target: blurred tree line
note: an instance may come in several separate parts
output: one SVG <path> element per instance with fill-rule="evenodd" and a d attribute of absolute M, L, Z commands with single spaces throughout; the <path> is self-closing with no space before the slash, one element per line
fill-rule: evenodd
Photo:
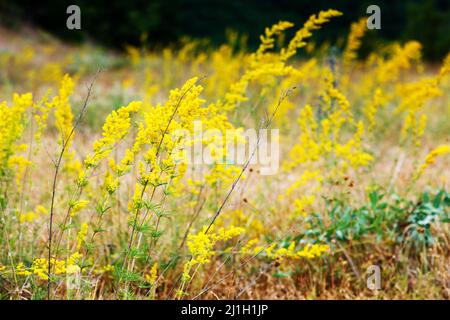
<path fill-rule="evenodd" d="M 225 30 L 230 29 L 249 36 L 248 46 L 253 47 L 258 44 L 260 35 L 266 27 L 282 19 L 292 21 L 299 27 L 310 15 L 323 9 L 334 8 L 344 12 L 344 16 L 337 18 L 314 36 L 317 41 L 334 41 L 344 39 L 349 29 L 350 23 L 362 16 L 367 16 L 366 7 L 375 3 L 381 7 L 381 30 L 372 31 L 365 40 L 365 50 L 373 49 L 381 41 L 398 40 L 402 41 L 414 39 L 420 41 L 424 46 L 424 56 L 429 60 L 441 59 L 450 49 L 450 0 L 351 0 L 333 1 L 317 0 L 313 1 L 299 0 L 128 0 L 39 0 L 0 0 L 0 21 L 12 28 L 23 22 L 32 23 L 64 39 L 79 41 L 90 39 L 110 47 L 121 48 L 126 44 L 137 45 L 141 44 L 143 34 L 147 34 L 146 45 L 156 48 L 175 42 L 182 36 L 188 36 L 194 38 L 209 38 L 214 45 L 225 42 Z M 72 4 L 77 4 L 81 9 L 81 30 L 67 30 L 66 25 L 67 15 L 66 8 Z"/>

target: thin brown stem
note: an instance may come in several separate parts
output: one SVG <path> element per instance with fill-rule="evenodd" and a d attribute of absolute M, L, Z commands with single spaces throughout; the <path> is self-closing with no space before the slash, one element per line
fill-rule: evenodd
<path fill-rule="evenodd" d="M 53 222 L 55 213 L 54 208 L 55 203 L 57 182 L 60 169 L 63 157 L 71 139 L 74 134 L 76 129 L 81 122 L 87 106 L 91 93 L 92 88 L 100 70 L 99 70 L 88 88 L 88 92 L 81 110 L 79 114 L 66 139 L 61 139 L 61 149 L 56 162 L 55 163 L 55 171 L 53 176 L 52 189 L 51 203 L 50 208 L 49 227 L 48 244 L 48 268 L 47 295 L 47 299 L 50 300 L 51 296 L 51 260 L 53 233 Z"/>
<path fill-rule="evenodd" d="M 247 169 L 256 152 L 259 147 L 260 141 L 260 135 L 258 135 L 257 141 L 255 146 L 240 172 L 237 178 L 234 180 L 232 185 L 224 199 L 209 224 L 204 233 L 207 234 L 214 223 L 220 214 L 232 193 L 236 187 L 240 180 L 243 174 Z M 274 110 L 271 115 L 266 122 L 260 129 L 266 129 L 269 127 L 279 108 L 279 107 L 284 100 L 286 98 L 290 95 L 295 87 L 294 87 L 282 93 Z"/>

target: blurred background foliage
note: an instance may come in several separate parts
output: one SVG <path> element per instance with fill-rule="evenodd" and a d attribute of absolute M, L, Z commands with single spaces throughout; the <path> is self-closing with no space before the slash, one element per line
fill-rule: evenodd
<path fill-rule="evenodd" d="M 312 14 L 324 9 L 333 8 L 344 12 L 344 16 L 331 23 L 332 27 L 321 30 L 315 36 L 316 42 L 344 39 L 351 23 L 362 16 L 367 16 L 366 7 L 372 4 L 380 5 L 382 29 L 367 35 L 362 53 L 372 51 L 380 42 L 394 40 L 419 40 L 424 46 L 424 57 L 428 60 L 440 60 L 450 49 L 450 0 L 404 0 L 400 1 L 384 0 L 354 0 L 332 1 L 321 0 L 309 1 L 275 0 L 226 0 L 129 0 L 125 1 L 101 0 L 40 0 L 0 0 L 0 17 L 2 24 L 14 28 L 26 23 L 36 25 L 66 40 L 77 41 L 93 40 L 106 46 L 121 49 L 128 45 L 139 45 L 143 44 L 156 49 L 171 44 L 176 44 L 179 39 L 186 36 L 193 38 L 208 38 L 214 46 L 227 40 L 225 30 L 233 30 L 242 35 L 248 35 L 248 46 L 252 49 L 259 43 L 259 36 L 266 27 L 280 20 L 289 20 L 299 26 Z M 82 14 L 82 31 L 68 30 L 66 26 L 66 8 L 71 4 L 76 4 L 80 6 Z"/>

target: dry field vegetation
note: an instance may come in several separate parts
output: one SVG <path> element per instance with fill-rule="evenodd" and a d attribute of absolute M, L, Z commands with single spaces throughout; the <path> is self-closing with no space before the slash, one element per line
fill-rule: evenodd
<path fill-rule="evenodd" d="M 302 27 L 283 21 L 262 31 L 261 44 L 257 51 L 244 50 L 246 38 L 229 31 L 229 42 L 213 49 L 205 41 L 182 39 L 180 47 L 153 52 L 144 48 L 127 47 L 127 54 L 113 53 L 89 44 L 73 47 L 36 30 L 0 31 L 0 243 L 0 298 L 5 299 L 322 299 L 348 298 L 369 299 L 427 298 L 448 299 L 450 295 L 449 137 L 450 127 L 450 54 L 439 66 L 422 63 L 420 42 L 390 43 L 362 60 L 356 58 L 367 31 L 364 18 L 351 25 L 345 47 L 333 51 L 330 44 L 315 45 L 313 33 L 342 14 L 329 9 L 311 17 Z M 262 175 L 259 166 L 222 162 L 228 151 L 213 139 L 182 141 L 184 147 L 197 143 L 210 146 L 216 161 L 210 165 L 189 164 L 172 135 L 181 128 L 192 132 L 194 120 L 201 121 L 204 129 L 232 130 L 239 141 L 243 128 L 280 128 L 280 167 L 276 175 Z M 367 289 L 367 268 L 373 264 L 381 267 L 381 290 Z M 285 36 L 286 29 L 297 29 L 292 38 Z"/>

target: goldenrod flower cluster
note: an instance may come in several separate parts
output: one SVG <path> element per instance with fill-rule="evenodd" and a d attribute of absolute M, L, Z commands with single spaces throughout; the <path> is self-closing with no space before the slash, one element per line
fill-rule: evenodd
<path fill-rule="evenodd" d="M 315 30 L 320 29 L 321 25 L 329 21 L 331 18 L 340 16 L 342 13 L 336 10 L 330 9 L 326 11 L 322 11 L 317 15 L 313 15 L 307 20 L 302 28 L 298 31 L 296 33 L 293 39 L 291 40 L 286 49 L 282 48 L 280 55 L 282 60 L 286 60 L 295 55 L 297 49 L 304 47 L 306 44 L 305 40 L 312 36 L 312 31 Z"/>
<path fill-rule="evenodd" d="M 196 234 L 189 234 L 187 242 L 187 246 L 192 257 L 184 266 L 183 278 L 186 283 L 190 278 L 190 271 L 193 266 L 206 264 L 210 262 L 211 257 L 215 255 L 214 247 L 218 241 L 226 241 L 243 233 L 245 229 L 238 227 L 230 226 L 232 227 L 226 228 L 222 227 L 217 229 L 214 226 L 210 228 L 210 232 L 206 233 L 206 227 Z"/>
<path fill-rule="evenodd" d="M 261 246 L 257 246 L 258 240 L 256 239 L 251 239 L 242 249 L 243 254 L 258 255 L 264 255 L 272 259 L 281 261 L 285 259 L 290 259 L 297 260 L 302 258 L 311 259 L 318 258 L 322 256 L 331 248 L 327 245 L 319 244 L 307 244 L 300 249 L 296 249 L 296 241 L 291 241 L 287 247 L 279 247 L 279 244 L 277 242 L 273 242 L 270 246 L 266 247 Z"/>
<path fill-rule="evenodd" d="M 416 191 L 418 180 L 440 157 L 450 152 L 440 128 L 448 128 L 444 116 L 448 109 L 448 75 L 450 71 L 450 53 L 439 70 L 423 69 L 421 62 L 421 44 L 415 41 L 384 46 L 363 61 L 357 59 L 366 29 L 366 19 L 361 19 L 351 25 L 346 47 L 334 56 L 328 44 L 319 45 L 313 42 L 312 33 L 341 13 L 335 10 L 327 10 L 311 16 L 290 41 L 284 42 L 286 31 L 295 25 L 283 20 L 264 30 L 259 48 L 251 54 L 236 47 L 246 48 L 246 38 L 229 31 L 229 42 L 216 49 L 205 50 L 202 40 L 181 39 L 180 49 L 166 48 L 160 54 L 143 48 L 127 47 L 127 72 L 116 74 L 112 91 L 104 98 L 97 87 L 95 120 L 90 112 L 79 114 L 79 84 L 88 74 L 89 64 L 74 74 L 66 74 L 67 66 L 75 57 L 70 56 L 33 67 L 36 57 L 47 51 L 50 57 L 55 53 L 51 49 L 26 47 L 16 57 L 0 55 L 0 67 L 9 64 L 21 71 L 17 78 L 34 93 L 12 94 L 9 101 L 0 102 L 0 219 L 4 257 L 0 256 L 0 273 L 18 288 L 42 287 L 49 278 L 60 283 L 65 276 L 81 273 L 88 289 L 93 288 L 127 298 L 144 292 L 150 298 L 165 294 L 172 285 L 179 298 L 193 294 L 201 282 L 193 280 L 230 254 L 234 263 L 247 258 L 251 270 L 268 261 L 271 267 L 278 261 L 292 263 L 319 258 L 334 251 L 333 242 L 322 244 L 310 221 L 320 216 L 325 227 L 335 222 L 326 214 L 329 205 L 340 202 L 357 206 L 368 190 L 375 190 L 381 185 L 402 193 L 406 182 Z M 258 163 L 245 169 L 236 163 L 225 137 L 245 145 L 244 128 L 279 128 L 280 136 L 273 144 L 279 143 L 282 169 L 276 176 L 261 177 Z M 189 161 L 193 145 L 210 151 L 212 163 L 198 165 Z M 50 276 L 46 256 L 50 218 L 53 224 Z M 293 238 L 294 230 L 280 241 L 275 239 L 295 225 L 303 237 Z M 420 162 L 422 145 L 438 145 Z M 217 135 L 195 136 L 198 122 L 203 132 L 214 130 Z M 77 59 L 90 59 L 89 50 L 82 48 Z M 98 293 L 86 293 L 84 287 L 77 295 L 92 298 Z M 52 294 L 71 296 L 69 290 L 53 290 Z M 306 51 L 300 60 L 293 59 L 302 47 Z M 209 229 L 202 227 L 212 217 L 217 218 Z M 56 167 L 59 149 L 61 153 L 61 167 Z M 59 173 L 51 190 L 55 172 Z M 208 74 L 205 79 L 194 75 Z"/>
<path fill-rule="evenodd" d="M 38 258 L 33 261 L 30 267 L 26 268 L 22 262 L 18 264 L 15 269 L 15 273 L 19 276 L 36 276 L 40 280 L 48 280 L 48 259 L 44 258 Z M 68 261 L 62 260 L 57 260 L 53 258 L 50 259 L 50 264 L 53 275 L 59 276 L 71 274 L 76 273 L 80 271 L 80 267 L 75 263 L 78 257 L 77 255 L 72 255 Z"/>
<path fill-rule="evenodd" d="M 350 31 L 345 49 L 342 55 L 342 61 L 344 66 L 348 68 L 354 61 L 357 57 L 357 52 L 361 45 L 361 39 L 364 35 L 366 31 L 366 26 L 367 22 L 366 18 L 361 18 L 358 22 L 352 23 L 351 26 Z"/>
<path fill-rule="evenodd" d="M 432 150 L 426 157 L 424 163 L 420 165 L 420 166 L 416 174 L 416 177 L 419 177 L 423 173 L 426 168 L 432 165 L 436 162 L 437 157 L 450 153 L 450 145 L 441 145 Z"/>

